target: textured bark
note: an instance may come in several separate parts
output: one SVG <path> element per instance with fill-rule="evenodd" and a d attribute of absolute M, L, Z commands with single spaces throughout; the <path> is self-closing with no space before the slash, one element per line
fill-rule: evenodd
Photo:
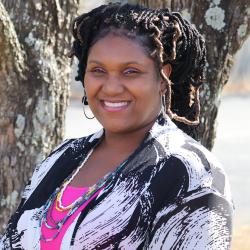
<path fill-rule="evenodd" d="M 0 214 L 0 233 L 19 200 L 20 193 L 35 167 L 51 150 L 57 144 L 62 140 L 65 115 L 69 94 L 69 84 L 70 62 L 66 55 L 69 48 L 70 37 L 69 29 L 72 18 L 76 13 L 79 0 L 47 0 L 43 1 L 35 0 L 5 0 L 0 3 L 0 100 Z"/>
<path fill-rule="evenodd" d="M 220 97 L 223 86 L 227 83 L 232 65 L 233 61 L 233 57 L 240 48 L 249 35 L 250 31 L 250 0 L 212 0 L 214 1 L 202 0 L 198 1 L 192 0 L 132 0 L 125 2 L 137 3 L 154 8 L 169 8 L 173 11 L 179 11 L 196 26 L 199 31 L 204 35 L 206 42 L 208 56 L 207 75 L 207 82 L 201 90 L 201 121 L 199 126 L 193 127 L 185 125 L 181 128 L 196 139 L 201 141 L 202 144 L 209 149 L 212 149 L 214 142 L 216 131 L 216 119 L 220 101 Z M 232 120 L 234 115 L 237 115 L 232 113 Z"/>

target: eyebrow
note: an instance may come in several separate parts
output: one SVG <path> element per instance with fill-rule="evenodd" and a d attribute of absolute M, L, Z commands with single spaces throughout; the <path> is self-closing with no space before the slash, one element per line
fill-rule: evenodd
<path fill-rule="evenodd" d="M 121 63 L 126 65 L 133 64 L 142 65 L 142 64 L 136 61 L 127 61 L 129 62 Z M 97 60 L 91 60 L 87 63 L 93 63 L 101 65 L 103 65 L 103 63 Z"/>
<path fill-rule="evenodd" d="M 102 64 L 102 63 L 96 60 L 90 60 L 89 63 L 91 63 Z"/>

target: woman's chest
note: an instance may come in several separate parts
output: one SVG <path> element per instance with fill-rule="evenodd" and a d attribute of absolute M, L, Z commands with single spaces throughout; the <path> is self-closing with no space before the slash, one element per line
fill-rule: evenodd
<path fill-rule="evenodd" d="M 73 244 L 72 249 L 89 249 L 88 246 L 112 246 L 115 244 L 121 244 L 130 245 L 130 241 L 135 237 L 138 238 L 137 243 L 131 243 L 133 247 L 143 241 L 152 217 L 152 212 L 150 208 L 152 204 L 150 204 L 150 192 L 136 177 L 133 179 L 120 181 L 113 187 L 112 191 L 105 194 L 105 190 L 99 194 L 97 198 L 90 203 L 72 223 L 65 235 L 62 244 L 70 248 L 70 243 L 73 238 Z M 37 244 L 38 244 L 40 238 L 41 227 L 39 223 L 39 219 L 43 211 L 43 206 L 39 209 L 35 209 L 24 212 L 19 221 L 18 226 L 18 230 L 22 235 L 22 242 L 25 246 L 25 249 L 39 249 Z M 29 225 L 27 230 L 27 225 Z"/>
<path fill-rule="evenodd" d="M 118 168 L 122 165 L 124 161 L 127 157 L 127 155 L 112 155 L 108 154 L 106 155 L 102 153 L 101 154 L 98 152 L 94 152 L 90 157 L 78 166 L 76 170 L 77 170 L 77 174 L 74 175 L 70 184 L 73 186 L 80 187 L 90 187 L 96 184 L 101 179 L 105 176 L 106 176 L 112 173 L 115 174 L 118 170 Z"/>
<path fill-rule="evenodd" d="M 139 188 L 137 190 L 125 185 L 119 185 L 113 189 L 113 191 L 91 209 L 86 216 L 79 217 L 78 222 L 75 228 L 74 243 L 75 249 L 99 249 L 106 249 L 106 247 L 111 247 L 109 249 L 123 248 L 124 249 L 136 249 L 139 244 L 144 241 L 149 226 L 153 217 L 150 201 L 153 200 L 144 198 L 150 196 L 147 190 L 143 190 Z M 88 248 L 88 246 L 93 246 L 93 248 Z"/>

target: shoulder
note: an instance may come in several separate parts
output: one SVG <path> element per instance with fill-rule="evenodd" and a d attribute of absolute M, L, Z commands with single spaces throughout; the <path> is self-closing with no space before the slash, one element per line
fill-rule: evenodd
<path fill-rule="evenodd" d="M 154 139 L 161 149 L 161 152 L 164 151 L 164 165 L 167 174 L 171 169 L 171 173 L 174 177 L 176 175 L 185 180 L 186 190 L 188 192 L 207 189 L 211 192 L 217 193 L 218 195 L 226 197 L 231 200 L 230 190 L 229 190 L 227 177 L 223 168 L 219 161 L 218 161 L 214 155 L 198 142 L 193 139 L 175 126 L 171 120 L 167 119 L 162 125 L 157 124 L 157 134 L 154 129 Z"/>
<path fill-rule="evenodd" d="M 27 199 L 40 182 L 53 166 L 56 161 L 65 153 L 68 148 L 72 147 L 72 145 L 76 143 L 76 139 L 67 139 L 62 142 L 52 150 L 50 154 L 40 163 L 36 166 L 32 175 L 22 194 L 22 199 Z"/>
<path fill-rule="evenodd" d="M 185 168 L 186 174 L 188 180 L 187 193 L 189 194 L 193 193 L 197 196 L 202 196 L 206 194 L 213 194 L 226 200 L 231 203 L 231 194 L 228 179 L 223 167 L 214 155 L 198 142 L 194 140 L 184 133 L 180 132 L 182 137 L 183 137 L 181 145 L 175 145 L 174 138 L 170 139 L 170 144 L 172 140 L 172 149 L 170 149 L 172 156 L 180 160 Z"/>
<path fill-rule="evenodd" d="M 68 139 L 65 140 L 53 149 L 49 155 L 37 166 L 35 172 L 38 171 L 43 171 L 43 168 L 47 170 L 54 165 L 55 161 L 56 161 L 63 155 L 67 157 L 76 157 L 80 154 L 84 154 L 86 147 L 90 147 L 96 143 L 96 141 L 98 141 L 102 135 L 102 130 L 99 131 L 93 134 L 89 135 L 85 137 Z"/>
<path fill-rule="evenodd" d="M 88 136 L 74 139 L 66 139 L 56 147 L 52 151 L 41 163 L 36 166 L 31 178 L 28 184 L 25 188 L 22 195 L 22 196 L 26 200 L 39 184 L 50 170 L 56 165 L 55 163 L 59 161 L 63 161 L 73 159 L 81 158 L 87 150 L 89 148 L 101 137 L 102 133 L 100 130 L 98 133 L 92 134 Z"/>

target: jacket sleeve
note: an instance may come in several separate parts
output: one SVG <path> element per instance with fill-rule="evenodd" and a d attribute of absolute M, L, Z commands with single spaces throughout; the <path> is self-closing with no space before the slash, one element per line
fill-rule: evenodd
<path fill-rule="evenodd" d="M 192 193 L 185 197 L 180 201 L 178 201 L 160 211 L 155 218 L 146 249 L 195 249 L 199 250 L 208 249 L 218 250 L 230 249 L 232 226 L 232 205 L 225 199 L 217 195 L 211 190 L 199 190 L 198 192 Z"/>
<path fill-rule="evenodd" d="M 159 200 L 154 216 L 147 239 L 144 245 L 144 249 L 188 249 L 197 250 L 210 249 L 208 250 L 230 249 L 232 229 L 232 224 L 233 206 L 230 199 L 231 197 L 227 190 L 228 190 L 227 178 L 221 168 L 211 162 L 209 167 L 205 168 L 203 162 L 195 158 L 187 157 L 183 160 L 176 157 L 170 157 L 166 162 L 165 167 L 161 171 L 154 186 L 154 193 L 155 201 Z"/>

